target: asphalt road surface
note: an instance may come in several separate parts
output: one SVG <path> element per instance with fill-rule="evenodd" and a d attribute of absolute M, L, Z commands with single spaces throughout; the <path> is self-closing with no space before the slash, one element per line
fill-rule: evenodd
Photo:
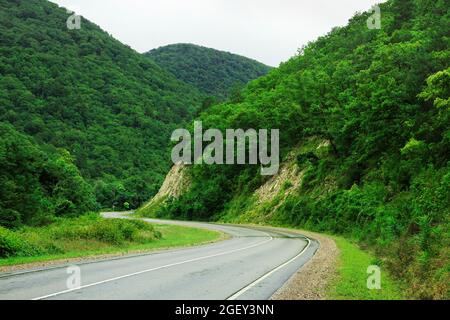
<path fill-rule="evenodd" d="M 176 224 L 219 230 L 230 235 L 230 239 L 211 244 L 181 249 L 177 249 L 76 264 L 79 269 L 64 265 L 42 270 L 32 270 L 9 274 L 0 274 L 0 300 L 15 299 L 55 299 L 59 300 L 68 299 L 87 300 L 91 299 L 110 300 L 120 299 L 173 300 L 241 300 L 268 299 L 305 263 L 313 256 L 319 246 L 317 242 L 295 233 L 274 228 L 245 227 L 241 226 L 145 219 L 150 222 Z M 107 217 L 125 217 L 118 213 L 107 213 Z M 80 283 L 72 279 L 79 274 Z"/>

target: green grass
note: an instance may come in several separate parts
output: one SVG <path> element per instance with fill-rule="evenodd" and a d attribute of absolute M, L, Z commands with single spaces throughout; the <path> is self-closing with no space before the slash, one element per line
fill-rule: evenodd
<path fill-rule="evenodd" d="M 156 216 L 155 212 L 162 206 L 163 206 L 166 200 L 167 200 L 167 196 L 163 196 L 156 200 L 153 199 L 147 203 L 137 210 L 136 209 L 135 215 L 136 217 L 147 218 L 155 218 Z"/>
<path fill-rule="evenodd" d="M 337 300 L 395 300 L 404 299 L 399 284 L 393 280 L 381 264 L 381 290 L 369 290 L 367 287 L 367 280 L 369 276 L 366 269 L 371 265 L 379 265 L 378 261 L 371 253 L 362 250 L 356 245 L 341 237 L 332 236 L 336 243 L 340 251 L 338 266 L 338 274 L 335 280 L 330 285 L 328 291 L 328 299 Z"/>
<path fill-rule="evenodd" d="M 360 248 L 358 245 L 343 237 L 328 234 L 324 233 L 323 235 L 334 240 L 340 251 L 337 269 L 337 277 L 328 285 L 327 299 L 334 300 L 394 300 L 407 299 L 401 288 L 400 282 L 392 277 L 377 257 L 370 252 Z M 368 266 L 377 265 L 381 267 L 381 290 L 371 290 L 367 288 L 367 280 L 370 275 L 367 272 Z M 223 218 L 224 222 L 233 223 L 249 223 L 245 220 L 242 220 L 242 216 L 236 216 L 230 215 Z M 272 222 L 267 225 L 297 230 L 290 225 L 285 223 L 280 223 Z M 258 216 L 255 214 L 252 221 L 258 221 Z"/>
<path fill-rule="evenodd" d="M 89 215 L 74 219 L 62 219 L 51 225 L 44 227 L 29 227 L 14 231 L 0 228 L 0 266 L 8 266 L 22 264 L 74 258 L 134 253 L 141 253 L 151 251 L 202 244 L 216 241 L 222 238 L 223 234 L 218 232 L 204 229 L 170 225 L 155 225 L 136 220 L 116 219 L 104 219 L 96 215 Z"/>

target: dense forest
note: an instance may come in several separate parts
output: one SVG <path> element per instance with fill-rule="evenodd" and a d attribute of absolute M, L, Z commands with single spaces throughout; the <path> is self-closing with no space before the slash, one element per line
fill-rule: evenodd
<path fill-rule="evenodd" d="M 11 124 L 19 131 L 33 138 L 36 143 L 65 149 L 84 178 L 91 185 L 96 199 L 102 207 L 122 207 L 126 201 L 133 208 L 157 191 L 166 171 L 170 168 L 170 159 L 167 155 L 167 145 L 172 131 L 184 121 L 191 118 L 201 104 L 203 97 L 196 89 L 179 81 L 152 61 L 117 41 L 89 21 L 82 19 L 81 29 L 69 30 L 65 24 L 70 14 L 51 2 L 41 0 L 27 1 L 0 0 L 0 122 Z M 1 194 L 0 205 L 13 202 L 14 198 Z M 0 177 L 8 176 L 7 168 L 1 166 Z M 40 172 L 36 170 L 34 178 L 39 179 Z"/>
<path fill-rule="evenodd" d="M 54 195 L 70 193 L 70 188 L 61 193 L 63 176 L 52 175 L 51 181 L 45 181 L 42 165 L 51 159 L 31 164 L 37 169 L 32 171 L 24 160 L 13 177 L 7 166 L 0 167 L 0 180 L 5 191 L 0 194 L 0 224 L 36 223 L 48 216 L 81 213 L 88 208 L 135 208 L 157 192 L 166 172 L 170 167 L 170 153 L 168 149 L 171 132 L 220 97 L 207 96 L 205 92 L 177 79 L 181 77 L 163 69 L 150 58 L 140 54 L 116 40 L 97 26 L 83 18 L 80 29 L 69 30 L 65 24 L 71 14 L 54 4 L 43 0 L 24 1 L 0 0 L 0 121 L 2 132 L 8 139 L 2 141 L 9 151 L 17 148 L 34 157 L 53 159 L 56 154 L 64 154 L 63 159 L 79 170 L 80 178 L 90 186 L 83 194 L 86 198 L 77 200 Z M 205 70 L 204 76 L 227 85 L 236 82 L 243 83 L 266 72 L 268 68 L 251 60 L 229 54 L 216 54 L 228 67 L 215 75 L 209 60 L 196 66 Z M 22 186 L 10 190 L 6 181 L 18 186 L 29 178 L 36 182 L 32 190 L 44 190 L 51 200 L 45 194 L 29 193 Z M 12 162 L 8 154 L 2 152 L 0 161 Z M 177 56 L 181 60 L 192 61 L 193 55 Z M 16 142 L 10 139 L 10 132 L 20 139 Z M 220 95 L 231 88 L 222 86 Z M 213 52 L 205 48 L 200 51 L 206 54 Z"/>
<path fill-rule="evenodd" d="M 403 281 L 409 296 L 421 298 L 449 298 L 450 198 L 450 101 L 449 36 L 450 14 L 447 0 L 391 0 L 381 5 L 382 29 L 369 29 L 366 22 L 371 13 L 357 13 L 345 27 L 335 28 L 328 34 L 300 49 L 297 55 L 267 75 L 252 82 L 241 91 L 239 100 L 212 106 L 200 115 L 204 128 L 280 128 L 281 154 L 286 163 L 293 158 L 303 182 L 298 186 L 286 180 L 282 190 L 294 188 L 282 202 L 279 197 L 263 207 L 258 207 L 254 200 L 255 191 L 270 178 L 260 176 L 259 165 L 228 166 L 224 165 L 199 165 L 189 168 L 190 189 L 178 198 L 170 199 L 150 214 L 157 216 L 190 219 L 267 223 L 301 227 L 324 232 L 343 234 L 376 251 L 382 264 Z"/>
<path fill-rule="evenodd" d="M 150 51 L 146 54 L 164 69 L 169 71 L 179 79 L 198 88 L 202 93 L 222 100 L 230 96 L 251 80 L 255 79 L 266 74 L 271 68 L 259 62 L 242 56 L 200 46 L 191 44 L 174 44 L 155 49 Z"/>
<path fill-rule="evenodd" d="M 0 226 L 12 228 L 47 225 L 58 217 L 71 217 L 102 208 L 136 208 L 157 192 L 170 166 L 170 135 L 175 128 L 189 124 L 194 117 L 202 121 L 204 128 L 280 129 L 282 169 L 293 167 L 296 173 L 285 175 L 279 194 L 264 203 L 258 198 L 275 177 L 260 176 L 260 165 L 196 165 L 188 168 L 189 188 L 182 194 L 151 207 L 151 216 L 214 221 L 262 223 L 295 227 L 343 235 L 376 252 L 382 265 L 403 282 L 408 297 L 423 298 L 449 298 L 450 269 L 450 97 L 450 8 L 447 0 L 390 0 L 381 5 L 382 29 L 369 29 L 366 22 L 371 13 L 358 13 L 343 27 L 333 29 L 330 33 L 301 48 L 296 56 L 274 69 L 247 58 L 188 44 L 181 44 L 158 48 L 142 56 L 83 18 L 80 29 L 69 30 L 65 25 L 70 13 L 45 0 L 0 0 Z"/>
<path fill-rule="evenodd" d="M 51 222 L 54 216 L 72 216 L 82 214 L 97 208 L 92 188 L 81 176 L 74 163 L 73 157 L 65 150 L 47 146 L 42 147 L 36 144 L 32 138 L 18 132 L 11 125 L 0 123 L 0 225 L 11 227 L 18 227 L 23 224 L 34 225 L 39 225 Z"/>

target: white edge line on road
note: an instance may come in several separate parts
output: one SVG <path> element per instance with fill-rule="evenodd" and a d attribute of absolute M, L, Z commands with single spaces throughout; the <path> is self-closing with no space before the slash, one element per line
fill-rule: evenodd
<path fill-rule="evenodd" d="M 305 237 L 305 238 L 308 242 L 307 246 L 297 255 L 283 264 L 279 266 L 267 273 L 248 285 L 237 292 L 228 298 L 226 299 L 229 300 L 235 300 L 249 290 L 276 272 L 292 262 L 302 255 L 309 247 L 311 243 L 310 239 Z"/>
<path fill-rule="evenodd" d="M 62 291 L 31 299 L 32 300 L 41 300 L 75 291 L 94 286 L 114 281 L 146 273 L 162 269 L 202 260 L 219 256 L 237 252 L 245 250 L 259 246 L 264 244 L 273 240 L 273 237 L 265 233 L 270 239 L 260 242 L 250 246 L 220 253 L 207 256 L 201 257 L 196 258 L 175 263 L 153 268 L 113 278 L 85 285 L 75 288 Z"/>

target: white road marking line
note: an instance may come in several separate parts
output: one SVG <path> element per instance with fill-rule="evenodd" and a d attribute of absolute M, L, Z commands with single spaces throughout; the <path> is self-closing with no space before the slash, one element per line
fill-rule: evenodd
<path fill-rule="evenodd" d="M 264 244 L 273 240 L 274 238 L 266 233 L 270 238 L 270 239 L 263 241 L 247 247 L 242 248 L 229 251 L 207 256 L 192 259 L 184 261 L 162 266 L 149 269 L 109 279 L 93 283 L 75 288 L 62 291 L 35 298 L 31 300 L 41 300 L 52 297 L 68 293 L 90 287 L 110 282 L 150 272 L 162 269 L 180 265 L 188 263 L 206 259 L 228 254 L 237 252 L 253 248 Z"/>
<path fill-rule="evenodd" d="M 227 300 L 235 300 L 249 290 L 276 272 L 292 262 L 302 255 L 309 247 L 311 243 L 310 239 L 306 238 L 308 242 L 307 246 L 297 255 L 288 261 L 272 270 L 256 280 L 240 290 L 236 293 L 231 296 L 231 297 L 227 298 Z"/>

